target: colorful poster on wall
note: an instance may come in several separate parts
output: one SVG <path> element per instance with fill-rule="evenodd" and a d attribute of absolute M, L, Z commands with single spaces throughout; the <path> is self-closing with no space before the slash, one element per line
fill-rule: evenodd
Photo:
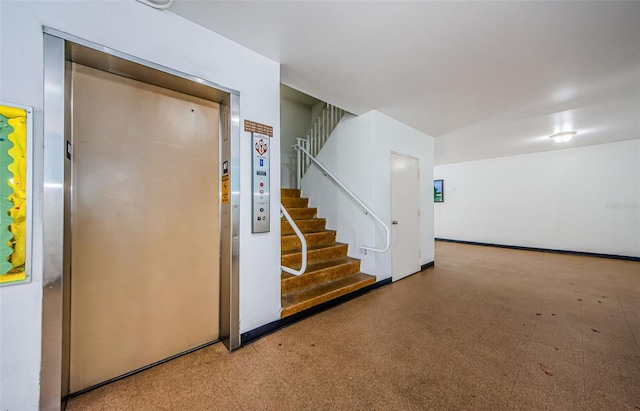
<path fill-rule="evenodd" d="M 32 109 L 0 104 L 0 285 L 13 284 L 28 281 L 29 275 L 26 268 L 27 256 L 27 147 L 28 136 L 31 131 L 31 121 Z"/>
<path fill-rule="evenodd" d="M 443 202 L 444 200 L 444 195 L 443 180 L 434 180 L 434 202 Z"/>

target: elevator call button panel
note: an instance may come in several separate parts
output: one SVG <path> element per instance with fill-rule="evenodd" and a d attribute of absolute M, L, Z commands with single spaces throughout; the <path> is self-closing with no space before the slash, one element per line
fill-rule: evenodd
<path fill-rule="evenodd" d="M 252 233 L 262 233 L 270 231 L 270 186 L 269 182 L 270 176 L 269 160 L 270 140 L 269 136 L 252 131 L 252 186 L 253 190 L 252 203 Z"/>

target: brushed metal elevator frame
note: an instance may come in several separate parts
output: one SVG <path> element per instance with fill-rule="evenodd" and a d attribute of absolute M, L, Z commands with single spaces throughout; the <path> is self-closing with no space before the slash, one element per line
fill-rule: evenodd
<path fill-rule="evenodd" d="M 240 347 L 239 300 L 239 222 L 240 200 L 240 96 L 238 92 L 201 78 L 194 76 L 99 45 L 49 27 L 43 27 L 44 65 L 44 176 L 43 199 L 43 299 L 40 410 L 65 408 L 68 391 L 69 361 L 70 253 L 70 202 L 72 186 L 70 180 L 71 163 L 67 158 L 67 142 L 72 142 L 71 129 L 71 80 L 67 67 L 73 61 L 102 70 L 220 103 L 220 137 L 219 148 L 220 178 L 223 174 L 222 163 L 227 162 L 231 193 L 229 204 L 220 202 L 220 339 L 230 351 Z"/>

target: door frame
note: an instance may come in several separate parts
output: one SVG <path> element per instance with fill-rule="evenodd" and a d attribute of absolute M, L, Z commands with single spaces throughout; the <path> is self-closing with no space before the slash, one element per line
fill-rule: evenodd
<path fill-rule="evenodd" d="M 393 155 L 410 159 L 411 159 L 416 161 L 418 174 L 416 191 L 417 195 L 416 200 L 417 200 L 416 209 L 419 213 L 416 217 L 417 226 L 420 227 L 420 162 L 420 158 L 407 154 L 394 151 L 391 151 L 389 164 L 390 166 L 390 209 L 389 207 L 391 219 L 393 222 L 393 196 L 391 195 L 393 192 Z M 417 267 L 416 271 L 399 278 L 394 275 L 394 262 L 393 241 L 391 244 L 391 267 L 392 281 L 397 281 L 407 277 L 420 271 L 420 256 L 421 252 L 420 239 L 420 231 L 418 228 L 418 240 L 417 244 L 418 254 L 416 258 Z M 391 236 L 391 242 L 393 239 L 393 231 Z"/>
<path fill-rule="evenodd" d="M 240 347 L 239 308 L 239 245 L 240 183 L 239 167 L 240 149 L 240 93 L 204 79 L 144 60 L 48 27 L 44 27 L 44 149 L 43 153 L 44 177 L 42 207 L 43 286 L 42 307 L 42 348 L 40 386 L 40 409 L 53 409 L 64 408 L 68 394 L 69 357 L 68 348 L 70 289 L 70 267 L 69 224 L 65 224 L 65 215 L 71 216 L 70 199 L 71 182 L 69 178 L 71 148 L 66 143 L 72 141 L 70 124 L 72 103 L 67 65 L 75 61 L 109 72 L 140 80 L 220 103 L 219 165 L 227 162 L 231 193 L 229 202 L 223 204 L 219 195 L 220 259 L 220 339 L 230 351 Z"/>

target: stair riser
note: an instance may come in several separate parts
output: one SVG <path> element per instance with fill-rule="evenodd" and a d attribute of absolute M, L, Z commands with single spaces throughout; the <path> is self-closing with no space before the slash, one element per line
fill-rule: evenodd
<path fill-rule="evenodd" d="M 299 198 L 300 196 L 300 190 L 298 189 L 281 189 L 281 199 L 286 198 Z"/>
<path fill-rule="evenodd" d="M 314 263 L 347 256 L 348 247 L 345 243 L 338 246 L 325 248 L 317 250 L 310 250 L 307 254 L 307 259 L 308 263 Z M 281 265 L 288 266 L 286 267 L 300 266 L 302 257 L 302 253 L 298 252 L 299 253 L 286 254 L 281 256 Z"/>
<path fill-rule="evenodd" d="M 354 274 L 360 271 L 360 261 L 353 261 L 351 262 L 304 274 L 300 276 L 288 278 L 281 281 L 281 292 L 283 294 L 311 287 L 318 284 Z"/>
<path fill-rule="evenodd" d="M 303 234 L 305 238 L 308 247 L 331 244 L 335 242 L 336 234 L 334 231 L 326 231 L 322 232 Z M 298 249 L 302 248 L 300 240 L 295 234 L 290 236 L 281 237 L 281 250 L 284 251 Z"/>
<path fill-rule="evenodd" d="M 301 303 L 285 307 L 284 306 L 281 312 L 281 318 L 283 318 L 296 313 L 317 305 L 365 287 L 375 283 L 375 277 L 370 277 L 372 278 L 350 286 L 338 289 L 333 291 L 305 301 Z"/>
<path fill-rule="evenodd" d="M 306 198 L 281 198 L 281 202 L 284 207 L 288 209 L 291 208 L 306 208 L 308 205 L 308 199 Z"/>
<path fill-rule="evenodd" d="M 316 217 L 317 213 L 317 208 L 287 208 L 287 211 L 294 220 L 303 219 L 311 219 Z M 282 221 L 286 221 L 284 217 L 282 217 Z"/>
<path fill-rule="evenodd" d="M 321 231 L 325 229 L 326 221 L 325 219 L 311 219 L 309 220 L 300 220 L 295 222 L 299 229 L 304 233 Z M 296 233 L 291 226 L 287 221 L 281 221 L 281 235 L 292 235 Z"/>

